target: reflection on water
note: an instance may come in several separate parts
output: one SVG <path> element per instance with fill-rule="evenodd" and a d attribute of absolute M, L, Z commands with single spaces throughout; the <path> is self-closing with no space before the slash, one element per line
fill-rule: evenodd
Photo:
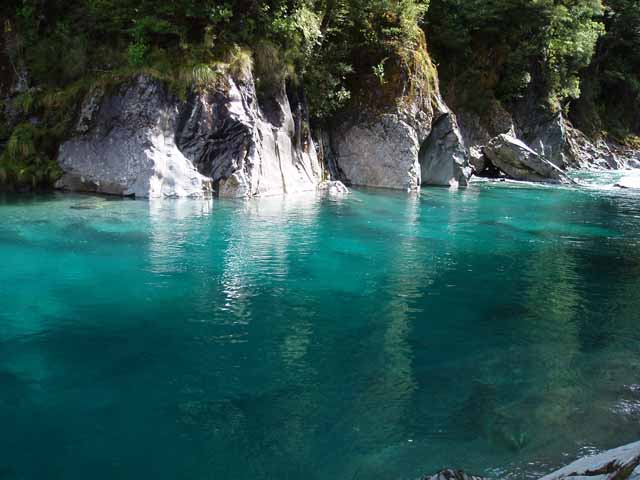
<path fill-rule="evenodd" d="M 193 200 L 140 202 L 62 195 L 0 198 L 0 306 L 0 420 L 7 435 L 0 435 L 0 470 L 8 478 L 84 478 L 89 470 L 94 478 L 146 476 L 173 478 L 387 478 L 412 479 L 447 465 L 501 477 L 532 478 L 581 454 L 638 439 L 640 430 L 640 335 L 637 327 L 640 298 L 640 196 L 596 185 L 613 180 L 592 177 L 579 189 L 480 183 L 463 190 L 427 189 L 418 196 L 365 190 L 340 199 L 307 195 L 249 201 Z"/>

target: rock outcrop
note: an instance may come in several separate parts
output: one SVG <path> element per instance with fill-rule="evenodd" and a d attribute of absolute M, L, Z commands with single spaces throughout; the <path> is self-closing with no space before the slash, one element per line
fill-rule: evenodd
<path fill-rule="evenodd" d="M 315 190 L 323 174 L 306 124 L 301 101 L 296 100 L 294 112 L 283 84 L 273 93 L 266 107 L 260 105 L 251 73 L 247 73 L 240 80 L 224 73 L 214 87 L 201 91 L 193 91 L 187 101 L 183 102 L 171 94 L 161 82 L 142 76 L 130 83 L 120 86 L 116 93 L 101 96 L 94 93 L 86 98 L 79 115 L 75 136 L 60 147 L 59 163 L 65 173 L 57 184 L 57 188 L 141 197 L 167 197 L 200 196 L 212 193 L 228 197 L 247 197 Z"/>
<path fill-rule="evenodd" d="M 193 163 L 182 154 L 174 142 L 174 138 L 179 106 L 159 82 L 140 76 L 132 82 L 121 86 L 116 93 L 104 96 L 94 91 L 86 98 L 76 128 L 77 136 L 61 145 L 57 161 L 65 173 L 55 186 L 61 189 L 140 197 L 173 197 L 204 196 L 211 191 L 211 181 L 197 171 Z"/>
<path fill-rule="evenodd" d="M 371 123 L 356 124 L 349 126 L 342 124 L 335 132 L 333 138 L 336 160 L 341 176 L 348 184 L 357 186 L 380 187 L 409 190 L 417 190 L 421 183 L 420 165 L 418 159 L 420 140 L 417 131 L 397 114 L 384 114 Z"/>
<path fill-rule="evenodd" d="M 586 457 L 578 460 L 563 468 L 543 477 L 539 480 L 560 480 L 567 479 L 578 480 L 582 479 L 599 480 L 640 480 L 640 442 L 636 442 L 628 445 L 604 452 L 597 455 Z"/>
<path fill-rule="evenodd" d="M 276 87 L 268 96 L 268 101 L 259 102 L 253 79 L 249 72 L 238 80 L 226 75 L 218 88 L 205 94 L 193 94 L 187 103 L 176 133 L 177 144 L 189 159 L 193 161 L 200 171 L 211 178 L 220 196 L 231 197 L 250 197 L 315 190 L 321 179 L 322 171 L 308 127 L 308 122 L 302 100 L 293 92 L 286 92 L 284 84 Z"/>
<path fill-rule="evenodd" d="M 540 182 L 548 181 L 572 183 L 561 169 L 541 156 L 523 142 L 507 134 L 501 134 L 490 141 L 484 148 L 484 153 L 488 160 L 497 168 L 513 179 L 518 180 Z"/>
<path fill-rule="evenodd" d="M 454 115 L 445 104 L 440 95 L 435 67 L 430 60 L 423 40 L 420 44 L 413 66 L 407 65 L 407 59 L 390 59 L 385 65 L 385 77 L 382 83 L 376 77 L 360 79 L 363 84 L 361 98 L 357 98 L 347 113 L 335 122 L 329 133 L 330 148 L 324 148 L 331 153 L 337 176 L 350 185 L 416 190 L 423 184 L 454 186 L 466 184 L 472 170 L 468 166 L 468 158 Z"/>
<path fill-rule="evenodd" d="M 469 158 L 455 116 L 451 113 L 446 113 L 438 118 L 434 123 L 430 134 L 421 147 L 419 158 L 421 169 L 421 184 L 426 185 L 455 186 L 466 186 L 468 179 L 471 175 L 471 168 L 469 164 Z"/>
<path fill-rule="evenodd" d="M 541 478 L 540 480 L 631 480 L 640 480 L 640 441 L 621 447 L 603 452 L 599 454 L 582 458 L 560 469 Z M 476 476 L 468 474 L 461 470 L 446 469 L 433 475 L 427 475 L 421 480 L 483 480 L 483 477 Z"/>

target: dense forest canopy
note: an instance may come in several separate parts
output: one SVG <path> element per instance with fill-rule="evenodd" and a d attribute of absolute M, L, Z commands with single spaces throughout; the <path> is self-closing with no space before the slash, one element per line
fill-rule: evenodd
<path fill-rule="evenodd" d="M 152 67 L 167 73 L 182 66 L 193 67 L 224 59 L 243 48 L 252 55 L 266 76 L 288 76 L 307 83 L 309 94 L 319 98 L 314 114 L 321 117 L 340 107 L 351 94 L 348 77 L 371 72 L 382 78 L 386 60 L 404 49 L 414 49 L 420 27 L 426 30 L 446 81 L 460 85 L 482 85 L 483 94 L 507 101 L 518 95 L 531 84 L 556 100 L 580 97 L 582 75 L 593 60 L 598 64 L 590 71 L 600 76 L 595 95 L 603 102 L 603 89 L 616 85 L 632 97 L 639 95 L 640 3 L 634 0 L 607 0 L 604 6 L 600 0 L 431 0 L 359 0 L 184 0 L 131 2 L 127 0 L 16 0 L 4 3 L 5 30 L 15 28 L 19 34 L 11 53 L 15 57 L 22 55 L 34 79 L 43 86 L 62 87 L 85 76 L 126 67 Z"/>
<path fill-rule="evenodd" d="M 239 71 L 252 67 L 259 90 L 268 90 L 284 81 L 304 86 L 313 120 L 321 121 L 344 109 L 372 80 L 384 84 L 393 65 L 425 49 L 425 34 L 439 68 L 444 89 L 456 108 L 484 109 L 488 102 L 511 103 L 532 90 L 552 108 L 564 108 L 579 126 L 594 135 L 607 134 L 631 139 L 640 129 L 640 1 L 632 0 L 430 0 L 139 0 L 5 0 L 0 7 L 4 30 L 2 56 L 11 67 L 2 69 L 2 76 L 27 70 L 32 88 L 12 100 L 25 117 L 38 111 L 45 120 L 39 129 L 23 121 L 17 128 L 9 128 L 6 119 L 0 118 L 0 140 L 9 138 L 3 159 L 32 158 L 36 150 L 53 159 L 57 140 L 62 138 L 71 118 L 70 107 L 95 82 L 116 82 L 143 71 L 164 80 L 182 96 L 191 87 L 212 82 L 222 67 Z M 0 78 L 0 89 L 9 82 Z M 52 162 L 50 175 L 56 173 Z"/>

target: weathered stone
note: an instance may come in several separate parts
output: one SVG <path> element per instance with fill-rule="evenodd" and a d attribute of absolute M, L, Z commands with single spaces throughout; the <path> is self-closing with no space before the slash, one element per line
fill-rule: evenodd
<path fill-rule="evenodd" d="M 484 478 L 482 477 L 468 474 L 461 470 L 446 469 L 439 472 L 433 475 L 423 477 L 423 480 L 484 480 Z"/>
<path fill-rule="evenodd" d="M 478 175 L 482 174 L 485 169 L 487 165 L 487 160 L 481 148 L 476 146 L 469 148 L 469 162 L 472 168 L 473 168 L 474 174 Z"/>
<path fill-rule="evenodd" d="M 537 182 L 552 181 L 572 183 L 570 179 L 556 166 L 542 157 L 523 142 L 506 134 L 502 134 L 492 139 L 484 149 L 484 153 L 494 166 L 507 175 L 516 180 L 533 181 Z"/>
<path fill-rule="evenodd" d="M 597 455 L 582 458 L 574 462 L 569 465 L 543 477 L 539 480 L 561 480 L 565 479 L 578 480 L 627 480 L 640 480 L 640 442 L 636 442 L 628 445 L 604 452 Z"/>
<path fill-rule="evenodd" d="M 253 80 L 250 75 L 238 81 L 226 76 L 223 87 L 207 94 L 192 95 L 176 133 L 177 144 L 187 157 L 195 163 L 200 171 L 211 178 L 220 196 L 235 197 L 261 196 L 315 190 L 321 178 L 321 169 L 309 131 L 302 126 L 307 123 L 300 102 L 295 99 L 293 113 L 289 98 L 283 86 L 271 94 L 269 103 L 260 107 L 257 97 Z"/>
<path fill-rule="evenodd" d="M 57 184 L 57 188 L 143 197 L 182 196 L 199 196 L 211 193 L 213 184 L 220 196 L 247 197 L 315 190 L 321 178 L 321 168 L 305 120 L 301 102 L 294 103 L 297 111 L 293 112 L 284 87 L 272 94 L 267 110 L 259 105 L 251 74 L 238 81 L 224 74 L 218 85 L 207 92 L 193 93 L 187 102 L 182 102 L 168 93 L 163 84 L 143 76 L 131 84 L 123 85 L 117 93 L 105 96 L 101 91 L 91 91 L 82 105 L 76 127 L 77 136 L 66 142 L 60 147 L 59 162 L 65 174 Z"/>
<path fill-rule="evenodd" d="M 65 174 L 56 184 L 57 188 L 78 191 L 86 191 L 140 197 L 173 197 L 202 196 L 210 193 L 211 181 L 199 173 L 191 162 L 180 151 L 174 143 L 175 122 L 178 114 L 177 104 L 167 93 L 160 83 L 141 76 L 131 83 L 122 86 L 117 93 L 104 98 L 100 103 L 99 109 L 92 107 L 91 122 L 83 122 L 80 130 L 85 133 L 66 142 L 60 147 L 58 161 Z"/>
<path fill-rule="evenodd" d="M 438 118 L 434 123 L 430 134 L 421 147 L 419 158 L 421 169 L 421 181 L 423 185 L 458 186 L 466 186 L 471 173 L 467 152 L 454 115 L 450 113 L 446 113 Z"/>
<path fill-rule="evenodd" d="M 530 129 L 530 133 L 525 137 L 529 146 L 541 156 L 554 165 L 562 169 L 571 166 L 575 166 L 578 162 L 578 155 L 568 140 L 568 136 L 566 122 L 561 112 L 559 112 L 549 120 L 540 119 L 538 124 L 534 127 Z"/>
<path fill-rule="evenodd" d="M 397 115 L 387 114 L 370 124 L 357 124 L 335 133 L 333 138 L 339 169 L 345 181 L 349 184 L 359 186 L 381 187 L 410 190 L 415 190 L 419 188 L 421 181 L 418 157 L 420 146 L 416 130 Z"/>
<path fill-rule="evenodd" d="M 348 194 L 349 192 L 348 188 L 340 181 L 325 180 L 318 185 L 318 191 L 326 192 L 331 195 L 341 195 Z"/>

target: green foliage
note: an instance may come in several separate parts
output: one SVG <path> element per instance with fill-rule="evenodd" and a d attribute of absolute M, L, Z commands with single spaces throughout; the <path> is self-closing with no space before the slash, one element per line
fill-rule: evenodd
<path fill-rule="evenodd" d="M 45 156 L 48 133 L 36 126 L 29 123 L 24 123 L 19 125 L 14 129 L 0 158 L 0 185 L 27 186 L 31 188 L 50 186 L 59 178 L 61 172 L 56 162 Z"/>
<path fill-rule="evenodd" d="M 628 136 L 633 144 L 633 136 L 640 134 L 640 68 L 640 2 L 633 0 L 607 0 L 603 20 L 606 32 L 599 42 L 593 62 L 582 74 L 583 96 L 573 104 L 575 122 L 579 127 L 592 134 L 609 133 L 625 141 Z"/>
<path fill-rule="evenodd" d="M 603 10 L 599 0 L 433 0 L 427 20 L 427 27 L 438 57 L 446 61 L 443 65 L 444 75 L 462 91 L 472 92 L 477 97 L 478 91 L 488 100 L 495 97 L 505 102 L 519 96 L 532 84 L 552 101 L 580 96 L 579 73 L 591 60 L 597 40 L 604 30 L 600 20 Z"/>
<path fill-rule="evenodd" d="M 137 42 L 130 44 L 127 49 L 127 59 L 130 66 L 136 67 L 140 67 L 144 65 L 146 56 L 149 49 L 149 46 L 141 41 L 137 41 Z"/>
<path fill-rule="evenodd" d="M 407 71 L 431 90 L 435 88 L 435 68 L 424 52 L 423 28 L 428 33 L 430 45 L 441 61 L 440 69 L 448 89 L 454 91 L 456 102 L 481 110 L 500 101 L 509 103 L 533 88 L 556 105 L 577 98 L 591 98 L 592 103 L 605 105 L 602 111 L 591 106 L 595 123 L 621 123 L 616 129 L 640 123 L 637 106 L 640 95 L 640 2 L 633 0 L 595 0 L 365 0 L 139 0 L 7 0 L 0 8 L 18 34 L 14 50 L 25 62 L 36 84 L 43 87 L 43 95 L 64 91 L 68 86 L 118 80 L 143 71 L 165 81 L 182 97 L 191 83 L 202 89 L 215 84 L 221 71 L 228 70 L 238 78 L 246 78 L 253 68 L 261 93 L 281 87 L 285 81 L 303 84 L 313 117 L 326 118 L 355 100 L 372 85 L 391 90 Z M 26 114 L 46 107 L 27 95 L 15 100 Z M 423 94 L 415 89 L 409 79 L 410 94 Z"/>

